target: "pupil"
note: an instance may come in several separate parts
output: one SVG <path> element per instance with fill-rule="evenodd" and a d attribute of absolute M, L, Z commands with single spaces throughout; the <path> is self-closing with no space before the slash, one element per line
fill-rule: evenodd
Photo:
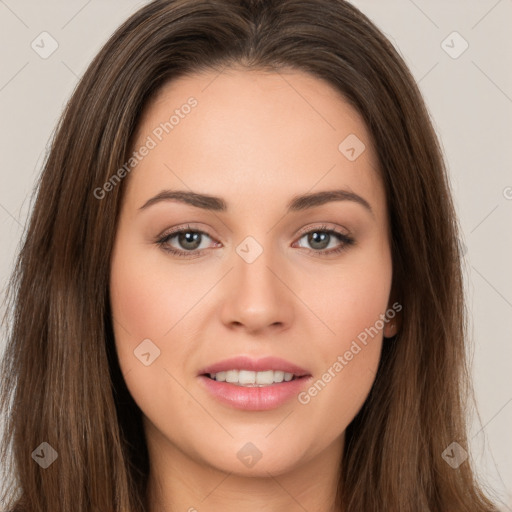
<path fill-rule="evenodd" d="M 192 250 L 197 248 L 200 244 L 200 240 L 201 234 L 197 233 L 186 232 L 179 234 L 179 243 L 183 248 Z"/>
<path fill-rule="evenodd" d="M 313 247 L 319 249 L 323 249 L 328 246 L 329 239 L 331 234 L 319 232 L 313 232 L 308 236 L 309 240 L 308 241 L 311 245 Z M 315 244 L 320 244 L 320 246 L 319 246 Z"/>

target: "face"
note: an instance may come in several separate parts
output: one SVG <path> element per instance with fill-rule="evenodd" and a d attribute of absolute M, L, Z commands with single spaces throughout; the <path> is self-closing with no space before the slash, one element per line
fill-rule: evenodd
<path fill-rule="evenodd" d="M 205 467 L 241 474 L 262 475 L 283 473 L 329 453 L 340 458 L 345 429 L 359 410 L 372 387 L 388 325 L 383 319 L 390 306 L 392 270 L 385 191 L 377 171 L 378 164 L 368 131 L 359 115 L 329 84 L 300 71 L 272 73 L 231 69 L 219 74 L 212 72 L 183 77 L 166 85 L 145 111 L 138 129 L 134 149 L 137 153 L 130 165 L 111 264 L 110 290 L 117 355 L 129 391 L 142 411 L 148 445 L 153 456 L 176 453 Z M 212 370 L 230 382 L 218 382 L 203 374 L 212 366 L 234 357 L 247 357 Z M 239 386 L 253 378 L 263 386 Z"/>

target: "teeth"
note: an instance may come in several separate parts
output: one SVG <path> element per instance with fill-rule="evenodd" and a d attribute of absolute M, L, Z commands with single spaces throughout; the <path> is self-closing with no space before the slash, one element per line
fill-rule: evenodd
<path fill-rule="evenodd" d="M 287 382 L 292 380 L 295 376 L 291 373 L 280 371 L 275 371 L 271 370 L 255 372 L 256 371 L 240 370 L 230 370 L 209 374 L 212 379 L 221 382 L 226 382 L 242 386 L 251 387 L 261 387 L 283 382 L 283 380 Z"/>

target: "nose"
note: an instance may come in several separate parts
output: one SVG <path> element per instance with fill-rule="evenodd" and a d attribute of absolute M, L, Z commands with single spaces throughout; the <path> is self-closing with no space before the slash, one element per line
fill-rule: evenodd
<path fill-rule="evenodd" d="M 254 261 L 247 260 L 235 253 L 233 259 L 234 267 L 223 282 L 222 296 L 221 319 L 226 326 L 253 333 L 269 330 L 273 332 L 286 329 L 292 324 L 294 313 L 294 303 L 297 299 L 293 292 L 293 283 L 282 258 L 275 256 L 271 250 L 264 249 Z"/>

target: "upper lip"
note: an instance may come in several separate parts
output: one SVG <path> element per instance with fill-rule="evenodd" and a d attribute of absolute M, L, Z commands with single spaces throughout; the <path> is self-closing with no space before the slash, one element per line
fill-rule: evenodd
<path fill-rule="evenodd" d="M 202 369 L 198 375 L 211 374 L 231 370 L 247 370 L 256 372 L 270 370 L 276 371 L 280 370 L 285 372 L 294 374 L 296 377 L 300 377 L 310 375 L 306 370 L 292 363 L 280 358 L 269 356 L 258 359 L 254 359 L 244 356 L 239 356 L 217 362 Z"/>

